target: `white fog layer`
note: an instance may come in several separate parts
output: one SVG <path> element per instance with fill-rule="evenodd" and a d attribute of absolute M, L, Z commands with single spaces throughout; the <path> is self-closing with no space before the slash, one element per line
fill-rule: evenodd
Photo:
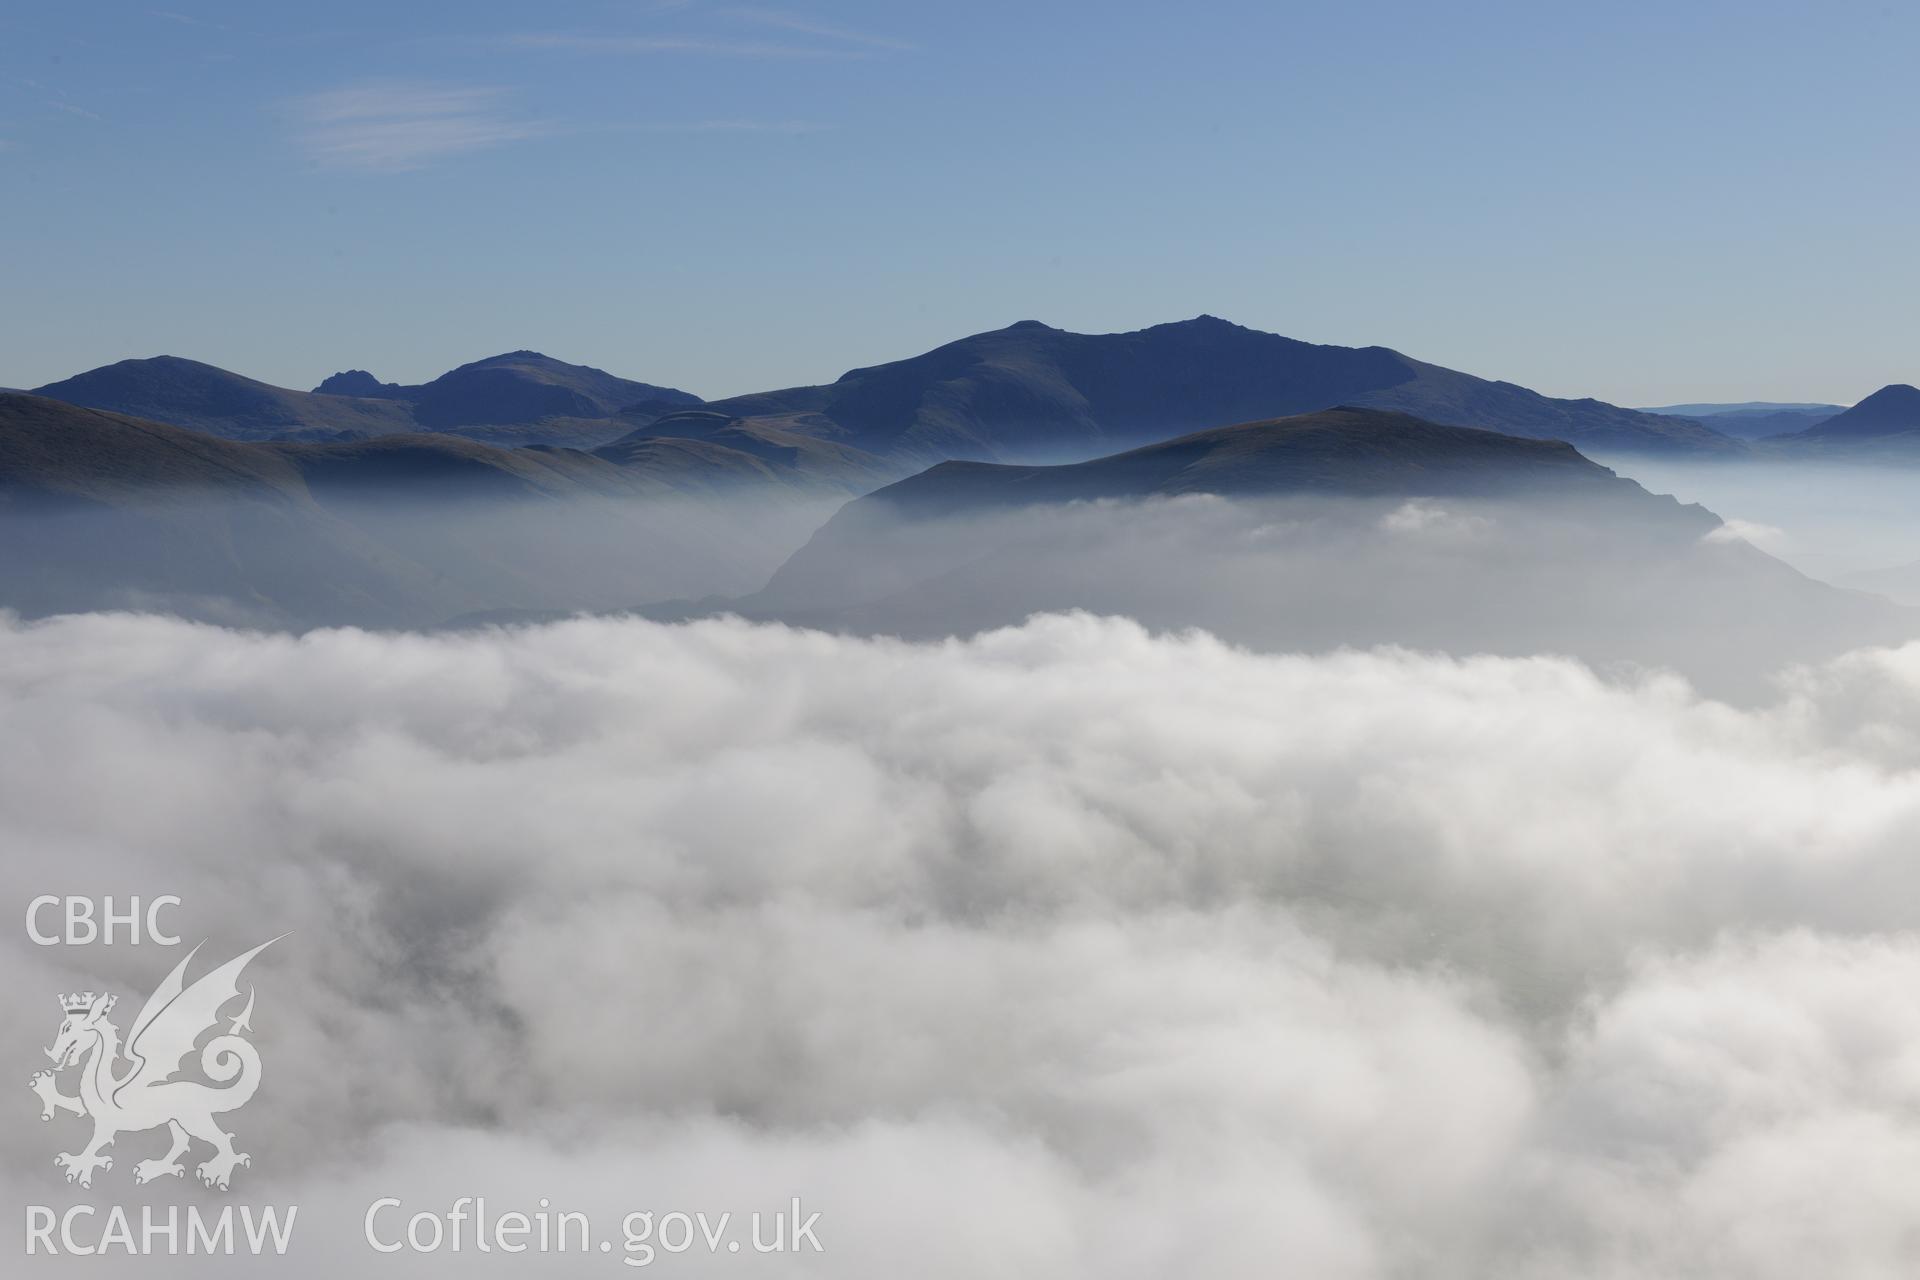
<path fill-rule="evenodd" d="M 215 961 L 289 930 L 251 969 L 262 1092 L 228 1122 L 252 1156 L 230 1199 L 301 1206 L 301 1246 L 273 1274 L 386 1272 L 361 1239 L 361 1214 L 379 1195 L 440 1212 L 458 1195 L 594 1211 L 776 1209 L 795 1195 L 821 1214 L 822 1257 L 673 1257 L 674 1275 L 1538 1278 L 1900 1276 L 1920 1261 L 1920 939 L 1909 928 L 1920 883 L 1920 644 L 1783 672 L 1772 701 L 1743 710 L 1705 699 L 1672 675 L 1605 681 L 1571 659 L 1442 657 L 1395 650 L 1273 656 L 1085 614 L 1053 615 L 963 641 L 868 641 L 726 619 L 670 627 L 626 618 L 449 634 L 257 634 L 152 617 L 98 614 L 0 626 L 0 837 L 8 902 L 43 893 L 181 895 L 180 932 Z M 53 992 L 109 988 L 133 1003 L 177 957 L 154 948 L 38 948 L 6 932 L 8 1062 L 38 1062 L 60 1019 Z M 13 1203 L 196 1198 L 197 1190 L 65 1187 L 49 1161 L 79 1138 L 75 1118 L 42 1125 L 22 1071 L 0 1120 Z M 622 1274 L 607 1257 L 483 1258 L 470 1253 L 405 1258 L 407 1274 Z M 205 1259 L 138 1259 L 139 1275 L 206 1274 Z M 161 1153 L 153 1133 L 121 1138 L 123 1163 Z"/>

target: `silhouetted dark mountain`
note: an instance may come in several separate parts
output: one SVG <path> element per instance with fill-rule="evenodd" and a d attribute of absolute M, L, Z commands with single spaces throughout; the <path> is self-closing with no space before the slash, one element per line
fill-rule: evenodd
<path fill-rule="evenodd" d="M 466 434 L 506 447 L 538 443 L 595 447 L 630 431 L 646 415 L 614 419 L 616 411 L 644 403 L 665 412 L 700 403 L 693 395 L 520 351 L 465 365 L 419 387 L 379 382 L 363 369 L 332 375 L 311 393 L 272 386 L 202 363 L 169 356 L 123 361 L 36 389 L 34 394 L 239 440 L 322 439 L 430 430 Z"/>
<path fill-rule="evenodd" d="M 314 388 L 314 393 L 384 399 L 405 399 L 411 389 L 400 384 L 379 382 L 371 373 L 364 370 L 348 370 L 331 375 Z"/>
<path fill-rule="evenodd" d="M 66 494 L 93 499 L 266 483 L 314 492 L 387 492 L 429 499 L 464 494 L 573 497 L 583 493 L 623 496 L 709 491 L 728 478 L 748 479 L 791 488 L 811 488 L 812 481 L 783 460 L 709 442 L 700 450 L 656 455 L 644 465 L 633 465 L 638 450 L 605 449 L 595 452 L 541 446 L 506 449 L 443 433 L 402 433 L 332 442 L 273 441 L 241 442 L 31 395 L 0 394 L 5 434 L 0 436 L 0 482 L 16 493 Z"/>
<path fill-rule="evenodd" d="M 379 382 L 363 370 L 332 375 L 315 390 L 409 401 L 419 426 L 437 430 L 466 426 L 530 423 L 552 418 L 603 418 L 641 402 L 679 407 L 701 404 L 699 397 L 679 390 L 621 378 L 595 368 L 568 364 L 537 352 L 521 350 L 466 364 L 418 387 Z"/>
<path fill-rule="evenodd" d="M 520 351 L 476 361 L 418 386 L 382 382 L 363 369 L 334 374 L 311 393 L 288 391 L 174 357 L 125 362 L 41 388 L 41 394 L 237 438 L 374 434 L 416 429 L 453 432 L 503 446 L 541 443 L 594 449 L 628 434 L 710 439 L 714 421 L 676 416 L 695 406 L 723 415 L 726 430 L 769 448 L 799 450 L 824 467 L 839 449 L 839 464 L 866 468 L 874 458 L 894 474 L 941 460 L 1057 461 L 1084 458 L 1209 427 L 1349 404 L 1407 412 L 1432 421 L 1626 452 L 1738 454 L 1741 443 L 1689 419 L 1638 412 L 1589 399 L 1561 400 L 1421 362 L 1388 349 L 1313 345 L 1204 317 L 1127 334 L 1077 335 L 1030 321 L 960 340 L 911 359 L 850 371 L 832 384 L 758 393 L 704 405 L 693 395 Z"/>
<path fill-rule="evenodd" d="M 1750 401 L 1746 402 L 1694 402 L 1670 405 L 1641 407 L 1641 411 L 1668 416 L 1679 416 L 1700 419 L 1731 414 L 1737 415 L 1779 412 L 1797 412 L 1822 413 L 1829 416 L 1842 410 L 1847 406 L 1817 402 L 1791 402 Z"/>
<path fill-rule="evenodd" d="M 1078 464 L 1039 467 L 948 461 L 870 495 L 871 501 L 923 512 L 1106 499 L 1133 499 L 1202 493 L 1236 497 L 1302 493 L 1361 496 L 1394 495 L 1497 495 L 1513 491 L 1644 495 L 1637 485 L 1586 459 L 1570 444 L 1431 423 L 1405 414 L 1342 406 L 1316 413 L 1215 429 Z"/>
<path fill-rule="evenodd" d="M 487 610 L 608 608 L 733 580 L 738 591 L 755 584 L 839 500 L 783 464 L 715 444 L 662 440 L 643 457 L 624 462 L 576 450 L 539 447 L 504 450 L 448 434 L 395 434 L 330 443 L 240 442 L 30 395 L 0 395 L 0 591 L 0 606 L 29 614 L 133 606 L 275 625 L 331 623 L 422 625 Z"/>
<path fill-rule="evenodd" d="M 233 439 L 263 439 L 300 432 L 375 434 L 416 429 L 407 407 L 383 401 L 307 393 L 269 385 L 202 363 L 170 355 L 145 359 L 125 360 L 35 389 L 34 394 L 82 406 L 111 411 Z"/>
<path fill-rule="evenodd" d="M 1759 457 L 1793 461 L 1816 459 L 1859 464 L 1909 467 L 1920 464 L 1920 389 L 1904 384 L 1893 384 L 1881 389 L 1845 411 L 1805 429 L 1755 440 L 1753 447 Z"/>
<path fill-rule="evenodd" d="M 704 409 L 683 410 L 648 420 L 657 402 L 621 414 L 647 424 L 594 452 L 631 466 L 669 444 L 678 446 L 717 445 L 772 463 L 814 480 L 862 493 L 899 476 L 902 468 L 853 447 L 814 436 L 793 427 L 782 417 L 738 418 Z"/>
<path fill-rule="evenodd" d="M 1046 461 L 1082 458 L 1210 427 L 1350 404 L 1412 413 L 1430 420 L 1609 449 L 1732 454 L 1741 445 L 1696 423 L 1623 409 L 1594 400 L 1560 400 L 1417 361 L 1386 348 L 1318 346 L 1204 317 L 1110 336 L 1074 334 L 1031 321 L 966 338 L 911 359 L 850 371 L 834 383 L 737 397 L 704 406 L 740 420 L 778 419 L 782 427 L 893 460 L 926 463 L 947 459 Z"/>
<path fill-rule="evenodd" d="M 1812 403 L 1746 402 L 1734 404 L 1689 404 L 1646 408 L 1643 412 L 1669 416 L 1690 418 L 1726 435 L 1748 441 L 1806 430 L 1844 411 L 1843 405 Z"/>
<path fill-rule="evenodd" d="M 1799 438 L 1811 440 L 1837 440 L 1884 437 L 1920 431 L 1920 388 L 1905 384 L 1892 384 L 1877 391 L 1852 407 L 1799 434 Z"/>
<path fill-rule="evenodd" d="M 1271 650 L 1392 643 L 1466 654 L 1568 652 L 1595 662 L 1674 665 L 1717 693 L 1753 695 L 1778 664 L 1913 633 L 1912 615 L 1869 597 L 1817 583 L 1733 536 L 1710 511 L 1656 495 L 1583 457 L 1569 445 L 1436 424 L 1388 411 L 1341 407 L 1293 418 L 1221 428 L 1087 462 L 1044 467 L 950 461 L 847 504 L 756 593 L 716 607 L 753 618 L 921 639 L 1015 623 L 1032 612 L 1077 609 L 1128 615 L 1151 627 L 1203 627 L 1228 640 Z M 1740 635 L 1739 654 L 1729 654 L 1726 635 Z"/>
<path fill-rule="evenodd" d="M 1642 528 L 1674 526 L 1687 538 L 1699 537 L 1720 523 L 1703 509 L 1647 494 L 1640 486 L 1583 457 L 1570 444 L 1432 423 L 1400 413 L 1343 406 L 1315 413 L 1214 429 L 1094 460 L 1045 467 L 949 460 L 848 504 L 773 578 L 763 598 L 822 601 L 837 595 L 813 579 L 833 576 L 839 554 L 852 550 L 863 556 L 887 546 L 902 523 L 991 519 L 1019 509 L 1108 500 L 1135 501 L 1203 494 L 1260 499 L 1290 496 L 1379 499 L 1525 496 L 1565 503 L 1601 503 L 1613 519 Z"/>
<path fill-rule="evenodd" d="M 34 396 L 0 395 L 0 520 L 9 554 L 0 558 L 0 604 L 28 615 L 101 608 L 160 608 L 230 620 L 277 621 L 308 613 L 346 621 L 384 621 L 406 616 L 416 602 L 431 610 L 438 590 L 427 569 L 396 556 L 316 503 L 294 464 L 272 450 Z"/>
<path fill-rule="evenodd" d="M 1842 406 L 1823 407 L 1813 410 L 1783 410 L 1764 413 L 1732 413 L 1717 415 L 1700 420 L 1714 429 L 1743 440 L 1754 441 L 1802 431 L 1817 426 L 1843 410 Z"/>

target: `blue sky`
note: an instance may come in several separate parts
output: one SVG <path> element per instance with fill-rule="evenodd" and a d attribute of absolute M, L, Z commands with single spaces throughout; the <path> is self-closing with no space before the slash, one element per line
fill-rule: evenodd
<path fill-rule="evenodd" d="M 1903 3 L 1128 3 L 562 3 L 0 2 L 0 385 L 33 385 L 129 355 L 183 354 L 298 388 L 346 366 L 407 382 L 519 346 L 712 396 L 818 380 L 1026 317 L 1088 332 L 1128 329 L 1205 312 L 1312 341 L 1391 345 L 1421 358 L 1557 393 L 1639 404 L 1694 400 L 1854 400 L 1889 381 L 1920 381 L 1920 103 L 1911 74 L 1920 7 Z"/>

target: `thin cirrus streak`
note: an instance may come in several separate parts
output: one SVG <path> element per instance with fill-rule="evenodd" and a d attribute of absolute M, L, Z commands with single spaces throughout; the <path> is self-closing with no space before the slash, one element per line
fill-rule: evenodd
<path fill-rule="evenodd" d="M 755 40 L 739 40 L 701 36 L 654 36 L 555 32 L 526 32 L 506 36 L 495 42 L 510 48 L 613 55 L 672 53 L 690 53 L 732 57 L 782 59 L 852 59 L 869 56 L 869 49 L 819 46 Z"/>
<path fill-rule="evenodd" d="M 743 7 L 725 11 L 727 15 L 744 21 L 780 30 L 879 49 L 904 52 L 917 50 L 918 46 L 912 42 L 889 36 L 815 22 L 802 16 L 765 8 Z"/>
<path fill-rule="evenodd" d="M 313 161 L 326 166 L 381 171 L 415 169 L 438 158 L 482 150 L 551 133 L 547 123 L 513 116 L 503 106 L 503 89 L 397 82 L 346 87 L 310 95 L 294 103 L 295 115 L 303 122 L 299 140 Z"/>
<path fill-rule="evenodd" d="M 738 133 L 757 133 L 795 135 L 821 132 L 831 127 L 819 122 L 803 120 L 766 120 L 745 118 L 680 121 L 640 122 L 625 127 L 634 132 L 667 134 Z"/>

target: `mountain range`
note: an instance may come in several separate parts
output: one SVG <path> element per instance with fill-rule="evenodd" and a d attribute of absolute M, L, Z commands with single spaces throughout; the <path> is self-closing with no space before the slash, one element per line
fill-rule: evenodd
<path fill-rule="evenodd" d="M 1920 390 L 1908 384 L 1889 384 L 1851 407 L 1803 427 L 1750 442 L 1756 457 L 1789 463 L 1817 460 L 1868 465 L 1910 467 L 1920 462 Z"/>
<path fill-rule="evenodd" d="M 724 578 L 741 591 L 758 584 L 784 553 L 845 497 L 771 459 L 696 441 L 666 441 L 607 454 L 544 446 L 504 449 L 452 435 L 412 433 L 332 441 L 237 441 L 32 395 L 0 393 L 0 527 L 9 553 L 0 559 L 0 605 L 30 614 L 137 606 L 272 625 L 357 624 L 415 626 L 505 605 L 605 609 L 675 591 L 707 590 Z"/>
<path fill-rule="evenodd" d="M 1082 335 L 1030 321 L 958 340 L 912 358 L 852 370 L 830 383 L 749 394 L 705 404 L 689 393 L 522 351 L 473 362 L 416 387 L 382 382 L 362 369 L 333 374 L 308 393 L 279 388 L 176 356 L 124 361 L 36 389 L 36 394 L 237 439 L 320 438 L 427 430 L 454 433 L 501 445 L 552 444 L 592 448 L 629 438 L 677 437 L 791 451 L 807 462 L 901 475 L 946 458 L 1038 462 L 1083 459 L 1205 428 L 1350 404 L 1405 412 L 1436 422 L 1567 441 L 1588 449 L 1732 456 L 1741 444 L 1691 419 L 1640 412 L 1589 399 L 1557 399 L 1412 359 L 1387 348 L 1314 345 L 1203 316 L 1129 333 Z"/>
<path fill-rule="evenodd" d="M 1458 653 L 1569 653 L 1595 664 L 1675 667 L 1718 696 L 1761 696 L 1778 666 L 1911 635 L 1913 615 L 1885 601 L 1815 581 L 1743 541 L 1708 510 L 1658 495 L 1585 458 L 1569 445 L 1436 424 L 1389 411 L 1350 407 L 1211 430 L 1099 459 L 1049 467 L 950 461 L 846 504 L 754 594 L 722 602 L 648 610 L 667 619 L 717 611 L 826 629 L 927 638 L 1012 625 L 1034 612 L 1076 609 L 1131 617 L 1150 627 L 1197 628 L 1268 652 L 1388 643 Z"/>
<path fill-rule="evenodd" d="M 125 360 L 34 389 L 34 395 L 239 440 L 308 435 L 372 435 L 416 429 L 406 406 L 370 398 L 310 394 L 274 386 L 205 364 L 171 355 Z"/>
<path fill-rule="evenodd" d="M 425 384 L 413 386 L 377 382 L 371 374 L 357 370 L 334 374 L 314 388 L 314 394 L 375 398 L 409 403 L 415 424 L 433 431 L 463 427 L 532 423 L 550 419 L 604 419 L 632 406 L 653 406 L 663 411 L 701 403 L 700 398 L 682 390 L 622 378 L 591 367 L 567 364 L 536 352 L 521 350 L 463 365 Z"/>
<path fill-rule="evenodd" d="M 1321 412 L 1209 430 L 1076 464 L 1036 466 L 947 461 L 869 495 L 869 502 L 919 513 L 990 510 L 1041 504 L 1202 494 L 1232 497 L 1316 494 L 1355 497 L 1385 495 L 1434 497 L 1501 494 L 1518 489 L 1579 495 L 1639 488 L 1586 459 L 1569 444 L 1433 423 L 1403 413 L 1341 405 Z"/>
<path fill-rule="evenodd" d="M 1920 458 L 1920 390 L 1909 384 L 1889 384 L 1849 407 L 1839 405 L 1754 403 L 1733 405 L 1696 404 L 1667 406 L 1647 412 L 1688 417 L 1711 425 L 1718 431 L 1750 441 L 1761 458 L 1820 456 L 1867 461 L 1913 461 Z"/>
<path fill-rule="evenodd" d="M 1624 409 L 1594 400 L 1563 400 L 1421 362 L 1386 348 L 1315 345 L 1203 316 L 1128 333 L 1087 336 L 1028 321 L 962 339 L 913 358 L 850 371 L 832 383 L 735 397 L 705 404 L 704 411 L 837 442 L 888 459 L 924 465 L 943 460 L 1056 461 L 1081 459 L 1214 426 L 1317 410 L 1343 404 L 1400 411 L 1442 424 L 1475 426 L 1521 436 L 1563 439 L 1588 448 L 1667 453 L 1738 454 L 1740 444 L 1696 422 Z M 641 427 L 658 433 L 675 429 L 670 419 Z"/>
<path fill-rule="evenodd" d="M 1832 416 L 1797 434 L 1795 438 L 1804 441 L 1836 441 L 1880 439 L 1920 432 L 1920 389 L 1908 384 L 1892 384 L 1882 388 L 1845 411 Z"/>
<path fill-rule="evenodd" d="M 1743 402 L 1730 404 L 1681 404 L 1644 409 L 1649 413 L 1693 419 L 1729 436 L 1748 441 L 1806 430 L 1844 411 L 1847 406 L 1820 403 Z"/>
<path fill-rule="evenodd" d="M 1128 614 L 1151 626 L 1204 626 L 1231 640 L 1281 647 L 1400 643 L 1464 652 L 1572 652 L 1592 660 L 1674 664 L 1700 678 L 1736 680 L 1723 639 L 1732 630 L 1755 665 L 1797 658 L 1841 635 L 1849 645 L 1904 637 L 1907 617 L 1890 605 L 1814 582 L 1724 532 L 1713 514 L 1645 491 L 1563 443 L 1428 422 L 1396 411 L 1350 406 L 1208 430 L 1080 462 L 1051 465 L 948 461 L 846 502 L 876 482 L 852 448 L 703 409 L 707 438 L 634 433 L 596 450 L 535 446 L 505 449 L 448 434 L 410 433 L 341 440 L 235 441 L 30 395 L 0 393 L 0 605 L 29 615 L 128 606 L 265 626 L 404 625 L 628 608 L 659 600 L 715 598 L 714 605 L 650 607 L 660 617 L 722 610 L 801 624 L 915 635 L 956 634 L 1066 607 Z M 846 469 L 837 491 L 819 479 L 829 465 Z"/>
<path fill-rule="evenodd" d="M 519 351 L 464 365 L 420 386 L 383 385 L 361 370 L 332 375 L 311 393 L 276 387 L 207 364 L 172 356 L 121 361 L 34 389 L 33 394 L 238 440 L 331 439 L 424 431 L 459 433 L 506 446 L 542 443 L 599 445 L 631 429 L 636 419 L 611 420 L 618 409 L 653 404 L 661 413 L 701 402 L 684 391 L 619 378 L 598 369 L 568 364 L 533 352 Z"/>
<path fill-rule="evenodd" d="M 1238 499 L 1343 499 L 1343 505 L 1439 499 L 1521 499 L 1596 513 L 1598 522 L 1642 534 L 1659 528 L 1688 544 L 1720 525 L 1706 510 L 1649 494 L 1566 444 L 1438 424 L 1390 411 L 1342 405 L 1331 410 L 1204 431 L 1077 464 L 1038 466 L 949 461 L 849 502 L 745 606 L 819 609 L 866 603 L 874 582 L 950 585 L 955 566 L 978 566 L 980 527 L 1021 527 L 1020 514 L 1075 504 L 1128 503 L 1202 496 Z M 939 537 L 916 536 L 940 525 Z"/>

